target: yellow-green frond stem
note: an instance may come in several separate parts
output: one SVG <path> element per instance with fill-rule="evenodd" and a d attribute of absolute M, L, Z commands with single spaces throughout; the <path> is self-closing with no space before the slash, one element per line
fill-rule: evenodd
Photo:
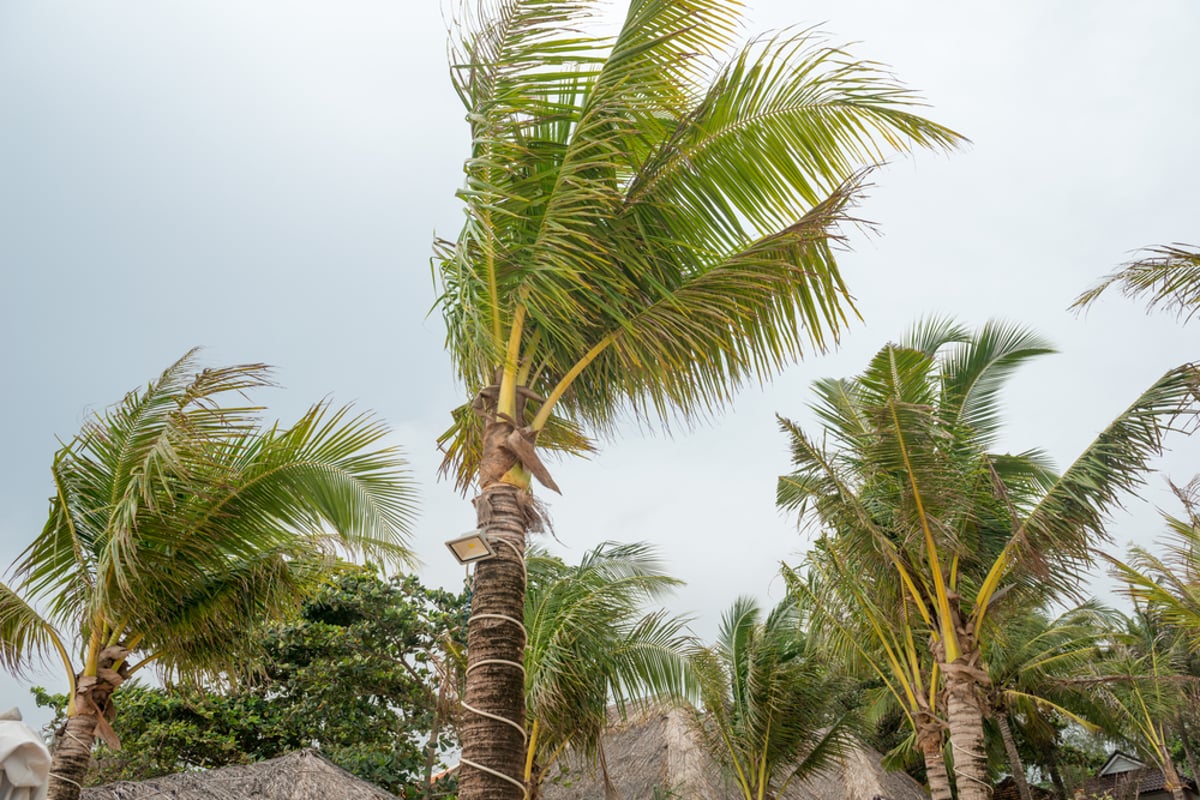
<path fill-rule="evenodd" d="M 527 751 L 524 769 L 524 780 L 528 785 L 532 778 L 532 773 L 539 732 L 539 721 L 534 718 L 530 731 L 527 746 Z"/>
<path fill-rule="evenodd" d="M 526 309 L 523 303 L 518 303 L 514 312 L 513 321 L 508 340 L 496 412 L 506 414 L 515 420 L 516 414 L 517 374 L 519 368 L 520 348 L 526 313 Z"/>
<path fill-rule="evenodd" d="M 939 625 L 942 631 L 943 644 L 947 663 L 953 663 L 961 654 L 951 615 L 945 580 L 936 546 L 906 445 L 894 400 L 889 404 L 896 435 L 916 507 L 917 512 L 922 528 L 938 606 Z"/>
<path fill-rule="evenodd" d="M 614 341 L 616 334 L 612 333 L 604 337 L 585 354 L 562 378 L 547 397 L 534 419 L 531 427 L 536 432 L 541 431 L 548 421 L 555 405 L 584 370 Z"/>

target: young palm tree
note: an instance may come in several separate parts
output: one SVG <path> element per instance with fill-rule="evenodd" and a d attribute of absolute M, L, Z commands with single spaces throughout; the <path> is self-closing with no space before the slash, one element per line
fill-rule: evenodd
<path fill-rule="evenodd" d="M 198 371 L 193 350 L 141 391 L 130 392 L 119 405 L 93 417 L 53 458 L 54 491 L 45 528 L 13 565 L 13 584 L 0 584 L 0 663 L 16 671 L 47 655 L 60 658 L 70 687 L 67 724 L 52 763 L 51 799 L 77 798 L 95 735 L 118 747 L 109 723 L 113 713 L 112 695 L 125 680 L 152 663 L 165 675 L 236 674 L 258 623 L 294 605 L 333 566 L 334 547 L 348 548 L 378 558 L 407 560 L 405 537 L 414 512 L 412 489 L 401 458 L 393 448 L 375 449 L 387 430 L 372 418 L 316 405 L 290 428 L 259 428 L 259 408 L 221 402 L 267 383 L 266 367 L 256 364 Z"/>
<path fill-rule="evenodd" d="M 1162 308 L 1174 312 L 1185 319 L 1190 319 L 1200 307 L 1200 248 L 1193 245 L 1175 244 L 1148 248 L 1143 257 L 1127 264 L 1119 271 L 1109 275 L 1074 301 L 1072 308 L 1083 309 L 1093 304 L 1103 292 L 1113 285 L 1118 285 L 1127 297 L 1147 297 L 1149 309 Z"/>
<path fill-rule="evenodd" d="M 1127 634 L 1117 637 L 1104 657 L 1091 662 L 1077 681 L 1107 713 L 1105 731 L 1115 739 L 1127 741 L 1146 759 L 1161 768 L 1165 780 L 1164 788 L 1176 800 L 1185 800 L 1189 798 L 1171 752 L 1174 741 L 1169 726 L 1186 700 L 1185 687 L 1194 680 L 1182 673 L 1172 648 L 1172 634 L 1143 609 L 1137 609 L 1128 622 Z"/>
<path fill-rule="evenodd" d="M 931 634 L 932 648 L 943 676 L 958 795 L 965 800 L 987 800 L 990 796 L 983 727 L 989 683 L 982 642 L 1005 597 L 1035 604 L 1073 594 L 1092 559 L 1092 547 L 1105 539 L 1105 515 L 1125 492 L 1139 485 L 1174 418 L 1197 408 L 1198 373 L 1191 364 L 1169 371 L 1111 424 L 1060 477 L 1054 477 L 1038 454 L 998 455 L 989 452 L 1000 426 L 998 392 L 1017 365 L 1049 349 L 1038 337 L 1020 328 L 990 322 L 974 335 L 950 323 L 933 320 L 918 327 L 903 345 L 886 345 L 863 374 L 852 380 L 826 380 L 815 385 L 820 402 L 815 406 L 831 451 L 786 420 L 796 472 L 779 479 L 779 505 L 800 511 L 849 544 L 840 550 L 852 560 L 850 573 L 891 581 L 909 596 Z"/>
<path fill-rule="evenodd" d="M 743 800 L 774 800 L 782 795 L 793 780 L 812 774 L 841 753 L 850 742 L 849 713 L 838 704 L 840 681 L 827 666 L 818 649 L 810 647 L 800 627 L 800 617 L 795 602 L 786 598 L 764 618 L 754 599 L 742 597 L 725 613 L 715 647 L 699 650 L 692 656 L 703 707 L 696 711 L 696 723 L 702 742 L 736 785 Z"/>
<path fill-rule="evenodd" d="M 904 714 L 912 731 L 913 743 L 923 759 L 931 800 L 951 800 L 953 793 L 944 756 L 946 722 L 938 698 L 941 687 L 939 669 L 926 645 L 929 633 L 911 601 L 892 581 L 871 581 L 871 576 L 853 575 L 831 539 L 822 536 L 808 553 L 803 575 L 785 566 L 783 573 L 791 594 L 808 615 L 810 639 L 853 674 L 861 673 L 879 680 Z"/>
<path fill-rule="evenodd" d="M 1090 601 L 1069 610 L 1053 619 L 1041 609 L 1013 609 L 985 642 L 985 660 L 989 675 L 991 716 L 998 729 L 1022 800 L 1032 800 L 1013 730 L 1016 724 L 1029 740 L 1053 745 L 1062 722 L 1074 723 L 1089 731 L 1097 731 L 1095 704 L 1089 694 L 1076 689 L 1070 680 L 1101 655 L 1102 647 L 1114 629 L 1116 615 Z M 1052 774 L 1058 794 L 1065 797 L 1065 789 L 1058 775 Z"/>
<path fill-rule="evenodd" d="M 524 774 L 530 799 L 538 797 L 544 777 L 567 747 L 587 758 L 598 759 L 603 769 L 601 738 L 608 723 L 610 705 L 622 717 L 630 704 L 686 699 L 691 693 L 686 654 L 693 642 L 683 631 L 686 620 L 643 610 L 680 583 L 662 573 L 662 564 L 648 545 L 605 543 L 586 553 L 578 566 L 569 565 L 539 550 L 530 550 L 528 561 L 529 579 L 525 617 L 529 643 L 526 655 L 526 721 L 529 742 Z"/>
<path fill-rule="evenodd" d="M 457 409 L 443 441 L 447 469 L 463 490 L 477 483 L 479 522 L 495 542 L 499 555 L 478 565 L 470 634 L 461 787 L 464 800 L 520 798 L 524 748 L 520 618 L 525 534 L 536 518 L 529 492 L 532 479 L 558 489 L 540 457 L 543 450 L 585 451 L 590 433 L 608 433 L 623 413 L 649 420 L 703 414 L 723 406 L 741 384 L 774 373 L 809 346 L 819 349 L 838 337 L 853 309 L 831 249 L 863 184 L 863 170 L 896 151 L 953 146 L 959 136 L 913 113 L 914 97 L 878 68 L 829 46 L 810 30 L 785 32 L 732 50 L 741 5 L 720 0 L 633 0 L 617 33 L 611 38 L 583 34 L 606 5 L 596 0 L 483 0 L 465 4 L 455 31 L 453 77 L 470 122 L 472 143 L 461 192 L 467 219 L 456 241 L 440 241 L 435 259 L 451 358 L 472 402 Z"/>

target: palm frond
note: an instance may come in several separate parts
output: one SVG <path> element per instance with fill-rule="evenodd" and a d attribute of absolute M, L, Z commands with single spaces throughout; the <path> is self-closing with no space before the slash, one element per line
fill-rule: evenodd
<path fill-rule="evenodd" d="M 1097 285 L 1081 295 L 1073 303 L 1071 309 L 1086 309 L 1094 303 L 1102 293 L 1116 284 L 1125 296 L 1132 298 L 1146 297 L 1148 310 L 1163 308 L 1189 321 L 1200 307 L 1200 249 L 1195 245 L 1177 244 L 1147 248 L 1143 257 L 1124 265 L 1122 269 L 1105 277 Z"/>

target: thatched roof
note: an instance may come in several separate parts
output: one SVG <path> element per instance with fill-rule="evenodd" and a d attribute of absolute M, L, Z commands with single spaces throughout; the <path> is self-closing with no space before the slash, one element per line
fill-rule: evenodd
<path fill-rule="evenodd" d="M 708 800 L 738 800 L 736 788 L 722 778 L 720 769 L 705 752 L 696 737 L 687 712 L 672 709 L 656 711 L 612 728 L 602 742 L 610 780 L 621 800 L 654 800 L 658 798 L 704 798 Z M 881 755 L 868 748 L 853 750 L 836 765 L 789 787 L 780 800 L 870 800 L 877 797 L 883 800 L 929 800 L 925 790 L 906 774 L 886 771 L 881 767 Z M 552 769 L 543 788 L 543 800 L 609 800 L 599 770 L 569 764 L 561 770 Z"/>
<path fill-rule="evenodd" d="M 394 796 L 358 778 L 329 761 L 314 750 L 302 750 L 277 758 L 252 764 L 171 775 L 139 782 L 119 782 L 83 790 L 81 800 L 216 800 L 325 800 L 329 798 L 343 798 L 347 800 L 395 800 Z"/>

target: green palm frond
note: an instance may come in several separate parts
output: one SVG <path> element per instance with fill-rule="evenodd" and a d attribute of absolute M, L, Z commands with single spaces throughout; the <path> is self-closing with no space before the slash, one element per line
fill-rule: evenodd
<path fill-rule="evenodd" d="M 58 633 L 51 624 L 6 584 L 0 583 L 0 665 L 12 673 L 20 675 L 36 661 L 48 658 L 52 654 L 57 654 L 62 660 L 68 677 L 73 678 L 74 673 L 69 656 Z"/>
<path fill-rule="evenodd" d="M 915 114 L 916 98 L 875 65 L 853 59 L 808 29 L 756 41 L 729 56 L 741 6 L 712 0 L 635 0 L 612 40 L 586 35 L 595 3 L 501 0 L 463 6 L 452 52 L 453 72 L 472 127 L 472 151 L 462 192 L 468 218 L 456 241 L 439 241 L 435 258 L 450 352 L 470 394 L 491 383 L 500 367 L 507 392 L 516 381 L 547 397 L 531 423 L 544 432 L 554 414 L 603 434 L 625 410 L 664 421 L 710 412 L 724 405 L 741 382 L 770 376 L 806 351 L 833 343 L 855 311 L 834 259 L 839 224 L 850 220 L 845 211 L 861 194 L 863 172 L 893 152 L 954 146 L 961 137 Z M 477 464 L 476 424 L 460 414 L 442 444 L 460 489 Z"/>
<path fill-rule="evenodd" d="M 596 756 L 611 704 L 621 716 L 630 704 L 686 698 L 694 692 L 685 654 L 693 644 L 685 630 L 686 620 L 658 611 L 645 612 L 645 606 L 674 589 L 680 582 L 664 574 L 658 554 L 649 545 L 605 543 L 586 553 L 578 566 L 569 565 L 537 548 L 531 548 L 527 562 L 529 586 L 526 596 L 526 698 L 528 725 L 535 726 L 534 755 L 542 769 L 565 744 L 588 757 Z"/>
<path fill-rule="evenodd" d="M 716 645 L 698 650 L 691 656 L 703 705 L 703 713 L 697 712 L 695 722 L 701 741 L 738 787 L 743 798 L 781 793 L 791 779 L 811 774 L 842 752 L 847 742 L 849 718 L 836 707 L 838 681 L 816 653 L 808 648 L 800 628 L 798 609 L 790 599 L 782 602 L 765 616 L 752 598 L 739 598 L 724 614 Z"/>
<path fill-rule="evenodd" d="M 1149 310 L 1163 308 L 1189 320 L 1200 308 L 1200 249 L 1195 245 L 1177 244 L 1147 248 L 1143 257 L 1127 264 L 1119 271 L 1107 276 L 1094 287 L 1081 295 L 1073 303 L 1071 309 L 1085 309 L 1094 303 L 1102 293 L 1116 284 L 1125 296 L 1133 298 L 1146 297 Z"/>
<path fill-rule="evenodd" d="M 1042 581 L 1064 593 L 1075 591 L 1079 570 L 1091 563 L 1092 547 L 1108 539 L 1105 524 L 1108 513 L 1118 506 L 1124 494 L 1141 486 L 1152 458 L 1162 453 L 1163 436 L 1181 421 L 1190 424 L 1200 404 L 1200 372 L 1191 364 L 1170 370 L 1142 394 L 1089 445 L 1029 513 L 1013 539 L 1018 549 L 1015 556 Z"/>
<path fill-rule="evenodd" d="M 403 562 L 409 558 L 406 539 L 416 509 L 411 481 L 397 449 L 380 445 L 388 430 L 372 417 L 318 403 L 291 427 L 260 428 L 260 408 L 242 400 L 228 403 L 229 396 L 269 384 L 266 367 L 258 364 L 199 370 L 193 350 L 142 391 L 130 393 L 121 403 L 88 419 L 79 433 L 56 454 L 52 469 L 55 487 L 46 526 L 13 565 L 14 591 L 24 602 L 42 609 L 48 621 L 86 643 L 86 669 L 94 669 L 94 653 L 106 644 L 134 641 L 145 653 L 161 647 L 162 665 L 179 671 L 212 669 L 213 651 L 233 652 L 269 616 L 296 604 L 319 563 L 327 573 L 332 553 L 348 551 Z M 45 654 L 41 639 L 27 639 L 32 656 Z"/>

